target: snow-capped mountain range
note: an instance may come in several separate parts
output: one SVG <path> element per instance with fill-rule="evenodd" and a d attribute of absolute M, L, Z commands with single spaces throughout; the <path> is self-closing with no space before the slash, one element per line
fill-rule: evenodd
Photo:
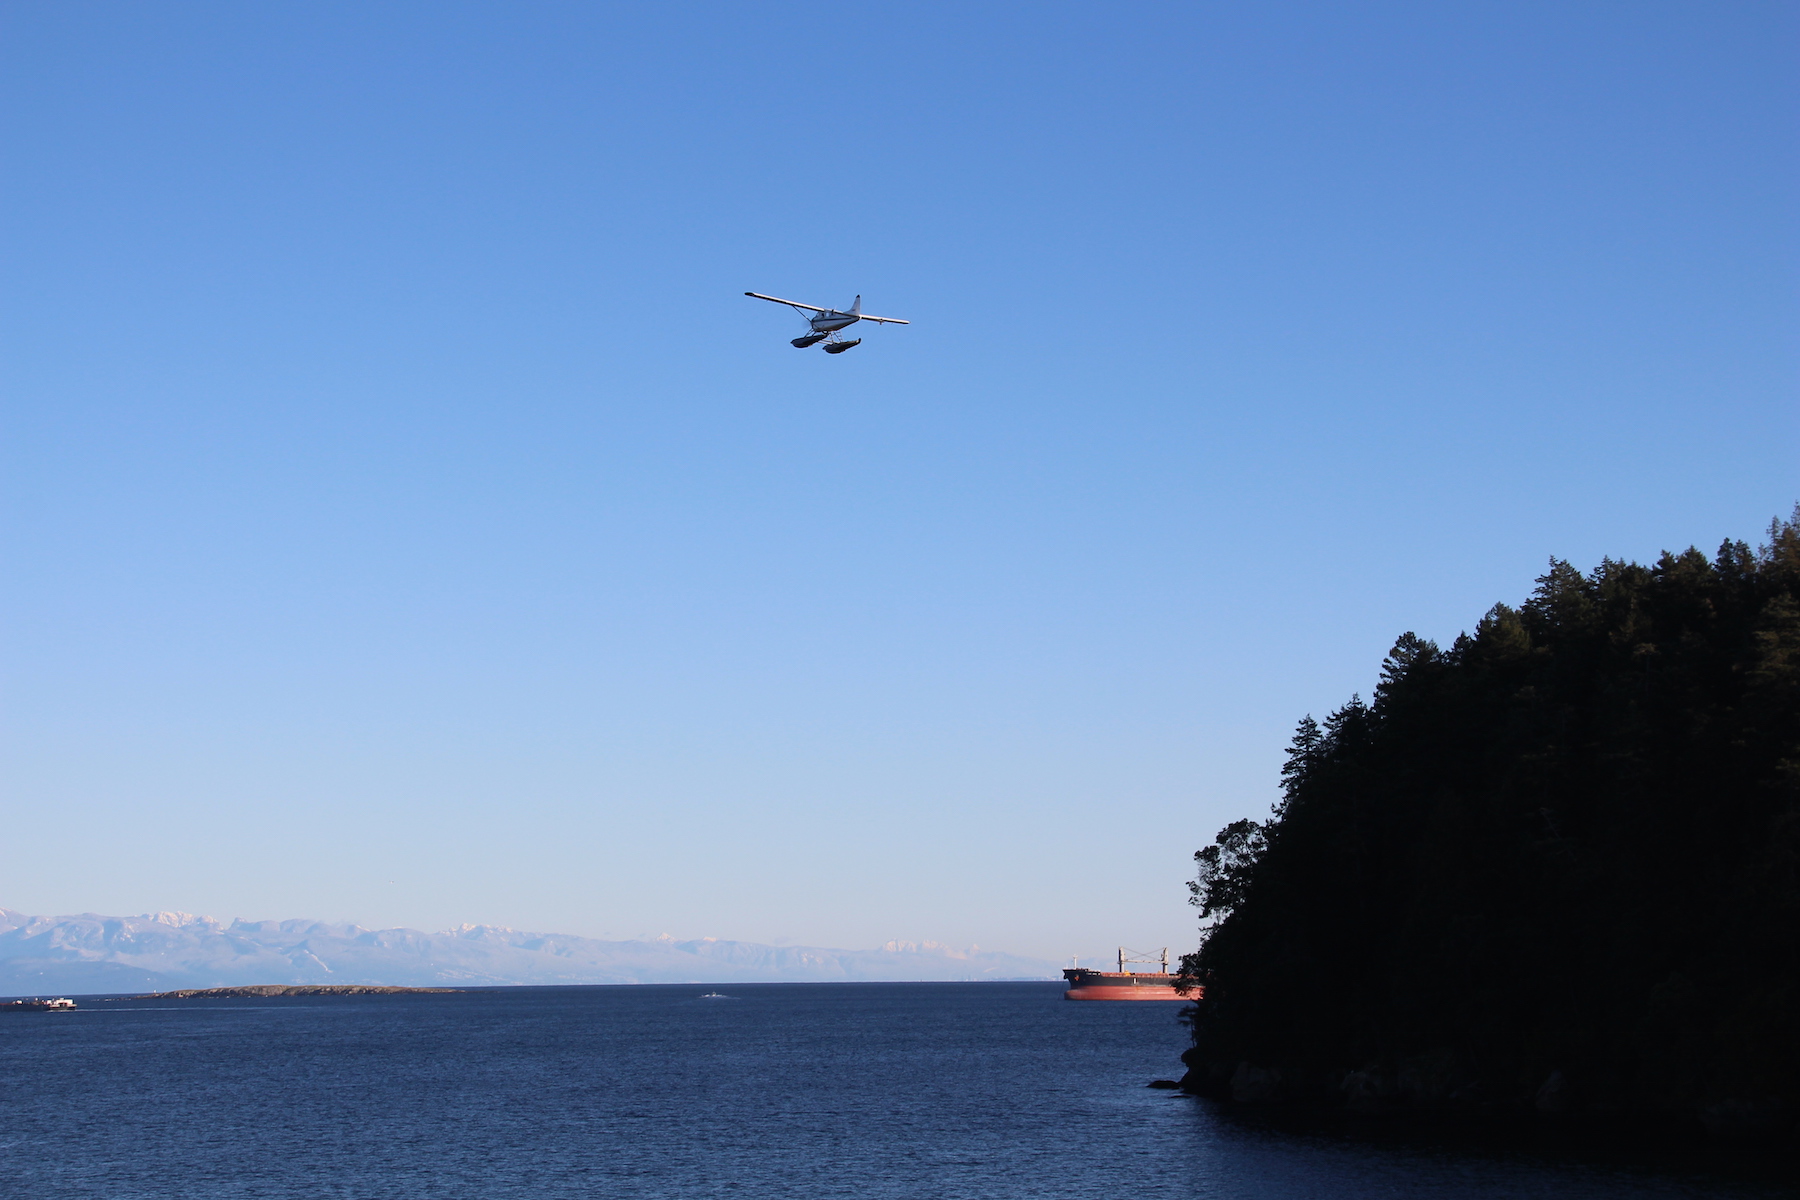
<path fill-rule="evenodd" d="M 307 920 L 226 922 L 176 911 L 121 917 L 88 914 L 47 917 L 0 909 L 0 996 L 61 992 L 93 994 L 273 983 L 323 983 L 446 986 L 466 985 L 874 981 L 1056 978 L 1058 964 L 974 948 L 961 951 L 938 943 L 891 942 L 873 951 L 785 947 L 704 938 L 613 941 L 468 925 L 434 934 L 401 928 L 379 930 Z"/>

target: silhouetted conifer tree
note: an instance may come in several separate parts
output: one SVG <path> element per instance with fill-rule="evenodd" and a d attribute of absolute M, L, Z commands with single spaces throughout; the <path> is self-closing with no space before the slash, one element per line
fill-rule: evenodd
<path fill-rule="evenodd" d="M 1241 1063 L 1281 1072 L 1287 1093 L 1319 1100 L 1352 1096 L 1474 1105 L 1530 1104 L 1558 1071 L 1553 1108 L 1668 1115 L 1761 1132 L 1792 1128 L 1800 1109 L 1800 505 L 1791 521 L 1775 521 L 1761 550 L 1728 540 L 1712 560 L 1692 549 L 1645 566 L 1606 559 L 1591 575 L 1554 560 L 1523 607 L 1497 604 L 1447 650 L 1408 632 L 1395 641 L 1369 704 L 1355 698 L 1321 722 L 1301 721 L 1282 771 L 1282 796 L 1269 822 L 1236 821 L 1199 854 L 1192 899 L 1210 923 L 1182 973 L 1207 989 L 1192 1013 L 1191 1085 L 1224 1091 Z"/>

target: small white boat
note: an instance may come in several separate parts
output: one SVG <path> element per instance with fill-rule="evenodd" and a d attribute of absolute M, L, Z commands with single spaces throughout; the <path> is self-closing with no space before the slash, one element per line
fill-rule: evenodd
<path fill-rule="evenodd" d="M 0 1003 L 0 1011 L 74 1011 L 77 1006 L 73 1000 L 66 998 L 58 998 L 50 999 L 34 998 L 16 1000 Z"/>

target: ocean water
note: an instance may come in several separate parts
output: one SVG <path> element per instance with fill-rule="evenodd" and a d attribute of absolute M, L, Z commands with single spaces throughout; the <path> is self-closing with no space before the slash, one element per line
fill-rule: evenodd
<path fill-rule="evenodd" d="M 76 1013 L 0 1015 L 0 1194 L 10 1197 L 500 1200 L 575 1197 L 887 1198 L 1138 1197 L 1279 1198 L 1467 1197 L 1648 1198 L 1770 1195 L 1768 1189 L 1618 1169 L 1369 1143 L 1251 1128 L 1203 1102 L 1144 1085 L 1179 1072 L 1178 1004 L 1064 1003 L 1060 984 L 721 985 L 729 999 L 703 999 L 707 986 L 524 988 L 454 995 L 87 1002 Z"/>

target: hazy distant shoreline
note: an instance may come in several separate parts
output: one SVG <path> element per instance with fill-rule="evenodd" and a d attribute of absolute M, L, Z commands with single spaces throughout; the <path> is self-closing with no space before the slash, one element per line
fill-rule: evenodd
<path fill-rule="evenodd" d="M 371 985 L 248 985 L 243 986 L 179 990 L 146 994 L 130 997 L 138 1000 L 208 998 L 256 998 L 290 996 L 380 995 L 399 994 L 460 994 L 468 989 Z"/>
<path fill-rule="evenodd" d="M 400 928 L 379 930 L 307 920 L 224 922 L 208 917 L 172 912 L 123 917 L 90 914 L 50 917 L 0 909 L 0 995 L 73 994 L 136 994 L 266 986 L 467 988 L 489 986 L 613 984 L 718 984 L 756 982 L 873 982 L 1056 979 L 1061 964 L 976 948 L 964 950 L 935 943 L 892 942 L 873 950 L 849 950 L 702 939 L 605 940 L 469 925 L 436 933 Z"/>

